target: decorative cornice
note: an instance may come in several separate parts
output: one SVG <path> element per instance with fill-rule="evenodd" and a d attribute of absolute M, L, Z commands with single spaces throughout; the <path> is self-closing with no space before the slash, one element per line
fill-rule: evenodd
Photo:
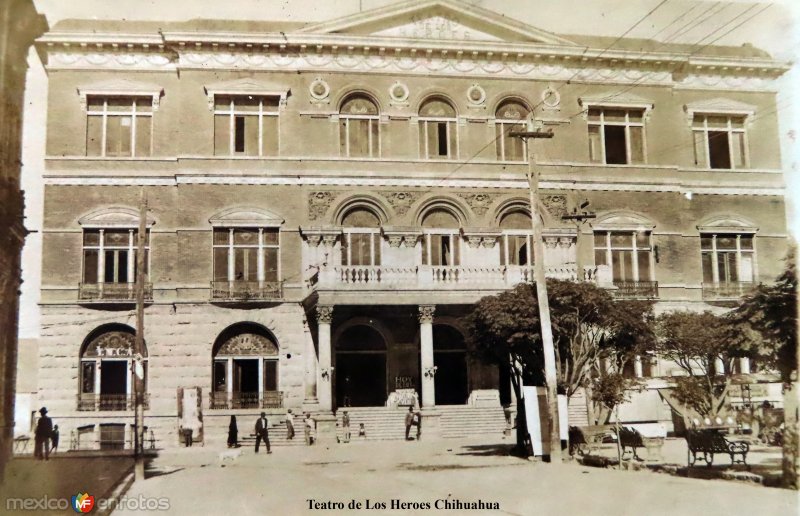
<path fill-rule="evenodd" d="M 743 116 L 749 118 L 755 114 L 756 110 L 756 106 L 731 99 L 721 98 L 715 98 L 711 99 L 698 101 L 686 104 L 684 108 L 687 117 L 687 121 L 691 126 L 695 114 L 699 113 L 706 114 L 710 114 Z"/>
<path fill-rule="evenodd" d="M 333 316 L 334 306 L 326 305 L 320 305 L 316 307 L 316 316 L 318 324 L 331 324 Z"/>
<path fill-rule="evenodd" d="M 204 86 L 205 91 L 208 98 L 208 106 L 210 111 L 214 111 L 215 101 L 215 95 L 241 95 L 270 96 L 279 98 L 279 109 L 285 108 L 287 97 L 291 94 L 291 90 L 282 87 L 257 81 L 250 78 L 244 78 L 237 80 L 215 83 Z"/>
<path fill-rule="evenodd" d="M 332 226 L 326 226 L 322 227 L 301 227 L 300 230 L 301 235 L 305 238 L 309 245 L 313 247 L 318 247 L 321 242 L 327 247 L 332 247 L 342 232 L 341 228 Z"/>
<path fill-rule="evenodd" d="M 422 235 L 422 233 L 418 228 L 410 227 L 384 226 L 382 228 L 382 232 L 389 241 L 391 247 L 399 247 L 401 239 L 404 247 L 411 248 L 415 247 L 417 242 Z"/>
<path fill-rule="evenodd" d="M 115 79 L 93 83 L 88 85 L 79 87 L 77 91 L 80 99 L 80 103 L 83 110 L 87 110 L 87 99 L 88 95 L 109 96 L 151 97 L 153 111 L 157 111 L 160 104 L 160 98 L 164 92 L 163 87 L 157 84 L 136 81 L 124 79 Z"/>

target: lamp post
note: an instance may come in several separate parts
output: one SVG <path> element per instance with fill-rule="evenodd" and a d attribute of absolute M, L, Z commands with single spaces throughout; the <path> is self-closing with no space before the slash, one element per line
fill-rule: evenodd
<path fill-rule="evenodd" d="M 535 165 L 535 155 L 532 140 L 540 138 L 553 138 L 552 131 L 542 131 L 540 127 L 535 127 L 532 112 L 527 122 L 527 131 L 511 131 L 510 136 L 520 138 L 526 143 L 528 158 L 528 170 L 526 175 L 529 188 L 529 197 L 533 235 L 534 257 L 534 275 L 539 311 L 545 368 L 545 378 L 547 390 L 548 412 L 550 423 L 550 461 L 554 463 L 561 463 L 561 445 L 559 429 L 556 364 L 544 265 L 544 247 L 542 239 L 542 222 L 539 216 L 539 175 Z"/>
<path fill-rule="evenodd" d="M 135 287 L 136 299 L 136 329 L 134 345 L 134 358 L 131 362 L 133 377 L 135 420 L 134 428 L 135 432 L 134 446 L 135 468 L 135 480 L 145 480 L 144 465 L 144 400 L 145 392 L 143 363 L 144 349 L 144 312 L 146 261 L 146 239 L 147 201 L 143 189 L 141 193 L 137 247 Z"/>

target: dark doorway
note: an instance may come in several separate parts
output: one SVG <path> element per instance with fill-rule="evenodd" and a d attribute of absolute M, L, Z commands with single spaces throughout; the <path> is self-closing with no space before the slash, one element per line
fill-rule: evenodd
<path fill-rule="evenodd" d="M 434 364 L 437 368 L 434 379 L 435 387 L 435 405 L 458 405 L 466 403 L 469 395 L 469 384 L 466 345 L 462 334 L 453 327 L 445 325 L 434 325 L 433 330 L 434 354 Z"/>
<path fill-rule="evenodd" d="M 234 391 L 241 393 L 257 393 L 259 389 L 258 359 L 235 359 L 233 364 L 234 380 Z"/>
<path fill-rule="evenodd" d="M 103 360 L 101 366 L 100 391 L 101 395 L 125 395 L 127 392 L 127 361 L 116 361 Z"/>
<path fill-rule="evenodd" d="M 386 345 L 382 335 L 374 328 L 364 325 L 359 325 L 346 329 L 337 340 L 336 347 L 337 352 L 334 372 L 335 382 L 336 401 L 338 407 L 379 406 L 385 405 L 387 394 L 386 367 Z"/>
<path fill-rule="evenodd" d="M 336 375 L 337 407 L 351 406 L 355 407 L 372 406 L 383 406 L 386 401 L 386 359 L 384 353 L 339 353 L 337 356 Z"/>

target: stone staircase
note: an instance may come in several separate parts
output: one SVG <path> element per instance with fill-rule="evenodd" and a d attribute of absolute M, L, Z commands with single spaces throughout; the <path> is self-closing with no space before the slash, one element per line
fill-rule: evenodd
<path fill-rule="evenodd" d="M 580 387 L 569 400 L 568 409 L 568 417 L 569 425 L 574 426 L 589 426 L 589 420 L 586 399 L 586 393 L 584 389 Z"/>
<path fill-rule="evenodd" d="M 501 407 L 441 406 L 436 408 L 441 412 L 441 423 L 442 436 L 446 438 L 462 438 L 478 436 L 492 436 L 501 437 L 506 426 L 504 413 Z M 365 439 L 370 441 L 381 440 L 401 440 L 405 438 L 405 416 L 408 409 L 400 408 L 372 407 L 352 407 L 347 409 L 350 416 L 351 442 Z M 337 414 L 337 435 L 341 442 L 344 432 L 341 424 L 343 409 L 338 409 Z M 360 422 L 364 424 L 366 433 L 366 439 L 358 436 Z M 416 428 L 412 428 L 411 435 L 416 435 Z M 423 435 L 425 430 L 423 425 Z"/>
<path fill-rule="evenodd" d="M 267 413 L 269 425 L 269 437 L 271 446 L 305 446 L 302 418 L 297 416 L 294 417 L 295 435 L 292 440 L 287 439 L 287 429 L 285 423 L 285 413 Z M 211 445 L 222 448 L 226 445 L 230 418 L 230 414 L 223 416 L 204 416 L 204 430 L 206 447 Z M 239 445 L 253 447 L 255 444 L 254 429 L 256 421 L 261 411 L 251 413 L 236 414 Z"/>

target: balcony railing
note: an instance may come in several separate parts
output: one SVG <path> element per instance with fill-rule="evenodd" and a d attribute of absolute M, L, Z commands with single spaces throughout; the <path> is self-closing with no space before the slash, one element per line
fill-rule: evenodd
<path fill-rule="evenodd" d="M 511 288 L 517 284 L 534 281 L 533 267 L 527 266 L 429 266 L 422 265 L 409 267 L 387 266 L 348 266 L 324 268 L 307 280 L 310 288 L 344 290 L 379 290 L 460 289 L 501 289 Z M 578 276 L 576 267 L 572 264 L 561 266 L 546 266 L 545 277 L 566 280 L 576 280 Z M 606 266 L 584 268 L 583 278 L 594 283 L 611 285 L 610 275 Z"/>
<path fill-rule="evenodd" d="M 702 283 L 702 298 L 705 300 L 734 300 L 738 299 L 754 290 L 756 285 L 754 282 L 729 282 L 725 283 Z"/>
<path fill-rule="evenodd" d="M 135 405 L 135 396 L 132 394 L 80 394 L 78 397 L 78 411 L 122 411 L 133 410 Z M 145 410 L 149 408 L 149 394 L 145 393 L 143 401 Z"/>
<path fill-rule="evenodd" d="M 211 299 L 217 301 L 259 301 L 278 300 L 282 298 L 282 282 L 236 281 L 211 281 Z"/>
<path fill-rule="evenodd" d="M 630 299 L 653 299 L 658 297 L 658 282 L 654 281 L 614 281 L 613 284 L 617 289 L 615 292 L 615 296 L 619 298 Z"/>
<path fill-rule="evenodd" d="M 100 302 L 132 302 L 136 300 L 136 287 L 135 283 L 81 283 L 79 286 L 79 300 L 83 301 Z M 152 301 L 153 295 L 152 283 L 145 283 L 144 288 L 145 301 Z"/>
<path fill-rule="evenodd" d="M 245 409 L 252 408 L 256 409 L 263 408 L 282 408 L 283 404 L 283 391 L 264 391 L 263 393 L 253 392 L 235 392 L 231 393 L 223 392 L 211 392 L 209 409 Z"/>

